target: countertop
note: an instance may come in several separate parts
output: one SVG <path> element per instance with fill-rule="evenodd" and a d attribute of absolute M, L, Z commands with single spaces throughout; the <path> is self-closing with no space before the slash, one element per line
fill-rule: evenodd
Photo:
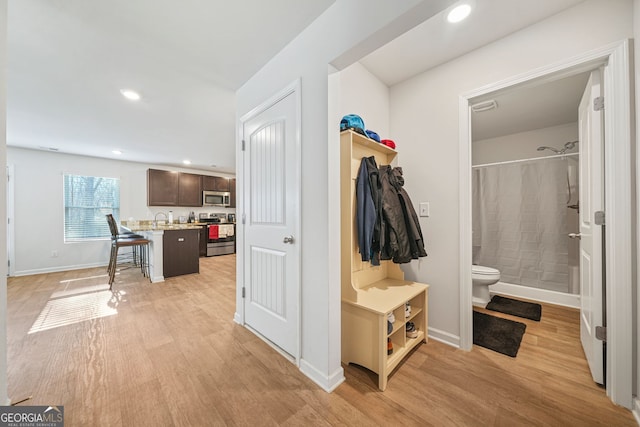
<path fill-rule="evenodd" d="M 189 223 L 174 223 L 170 225 L 162 222 L 154 227 L 153 221 L 145 220 L 140 221 L 133 221 L 130 225 L 128 221 L 121 221 L 121 227 L 126 230 L 133 232 L 167 230 L 199 229 L 204 226 L 211 225 L 234 225 L 236 224 L 231 222 L 221 223 L 199 222 Z"/>
<path fill-rule="evenodd" d="M 156 227 L 151 224 L 146 224 L 128 225 L 122 224 L 121 227 L 126 230 L 133 232 L 167 230 L 178 230 L 195 229 L 199 230 L 203 224 L 198 225 L 197 223 L 189 223 L 185 224 L 158 224 Z"/>

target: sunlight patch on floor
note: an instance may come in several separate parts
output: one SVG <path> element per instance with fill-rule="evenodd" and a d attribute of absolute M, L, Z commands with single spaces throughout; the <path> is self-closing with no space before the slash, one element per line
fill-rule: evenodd
<path fill-rule="evenodd" d="M 85 293 L 78 295 L 73 295 L 49 300 L 32 326 L 28 333 L 30 334 L 98 318 L 105 317 L 117 314 L 117 305 L 119 300 L 110 290 L 106 290 L 98 292 Z"/>
<path fill-rule="evenodd" d="M 109 290 L 109 285 L 104 283 L 100 284 L 80 287 L 76 288 L 66 289 L 60 291 L 56 291 L 52 294 L 51 299 L 55 299 L 65 297 L 67 297 L 80 294 L 97 292 L 102 291 Z"/>

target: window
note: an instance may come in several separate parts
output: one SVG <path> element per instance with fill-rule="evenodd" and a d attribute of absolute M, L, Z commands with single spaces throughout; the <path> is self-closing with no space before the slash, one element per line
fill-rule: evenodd
<path fill-rule="evenodd" d="M 105 215 L 110 213 L 119 221 L 120 199 L 119 179 L 113 178 L 73 175 L 64 174 L 64 241 L 68 242 L 106 238 L 111 236 L 108 224 Z"/>

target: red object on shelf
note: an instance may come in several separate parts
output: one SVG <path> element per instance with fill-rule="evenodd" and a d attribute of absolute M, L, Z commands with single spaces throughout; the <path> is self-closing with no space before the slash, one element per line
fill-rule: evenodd
<path fill-rule="evenodd" d="M 388 147 L 394 149 L 396 148 L 395 142 L 392 140 L 388 139 L 384 139 L 380 142 Z"/>
<path fill-rule="evenodd" d="M 210 225 L 209 228 L 209 239 L 218 239 L 219 237 L 219 226 L 217 225 Z"/>

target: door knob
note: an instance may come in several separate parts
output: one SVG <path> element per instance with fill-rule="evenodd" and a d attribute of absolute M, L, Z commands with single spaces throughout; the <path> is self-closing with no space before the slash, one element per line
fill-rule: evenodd
<path fill-rule="evenodd" d="M 283 240 L 283 243 L 287 244 L 287 243 L 291 244 L 295 241 L 294 240 L 293 236 L 285 236 Z"/>
<path fill-rule="evenodd" d="M 568 234 L 569 238 L 576 239 L 581 239 L 581 233 L 570 233 Z"/>

